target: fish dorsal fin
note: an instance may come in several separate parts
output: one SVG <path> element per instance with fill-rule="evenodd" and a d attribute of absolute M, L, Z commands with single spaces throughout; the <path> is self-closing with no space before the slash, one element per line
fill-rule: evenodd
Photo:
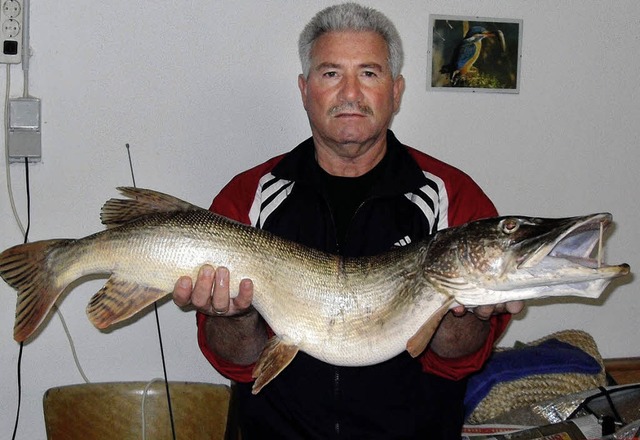
<path fill-rule="evenodd" d="M 135 314 L 143 308 L 153 303 L 169 293 L 158 289 L 141 285 L 134 282 L 124 281 L 112 276 L 106 283 L 101 290 L 96 293 L 91 299 L 86 310 L 89 319 L 96 328 L 103 329 L 128 318 Z"/>
<path fill-rule="evenodd" d="M 108 200 L 102 207 L 100 216 L 102 223 L 108 227 L 112 227 L 120 225 L 147 215 L 163 212 L 168 212 L 202 210 L 202 208 L 167 194 L 147 189 L 128 187 L 119 187 L 118 190 L 129 199 L 119 199 L 113 198 Z"/>
<path fill-rule="evenodd" d="M 293 359 L 299 350 L 298 346 L 286 342 L 274 335 L 268 342 L 257 361 L 253 371 L 252 376 L 255 380 L 252 390 L 252 394 L 257 394 L 260 390 L 279 374 Z"/>
<path fill-rule="evenodd" d="M 407 341 L 406 348 L 409 353 L 412 357 L 416 357 L 424 351 L 438 327 L 441 320 L 448 311 L 451 304 L 453 303 L 454 299 L 450 298 L 432 315 L 428 319 L 412 337 Z"/>

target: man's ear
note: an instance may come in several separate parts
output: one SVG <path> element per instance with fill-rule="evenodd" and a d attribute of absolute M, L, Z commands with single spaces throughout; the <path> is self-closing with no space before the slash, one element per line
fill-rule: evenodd
<path fill-rule="evenodd" d="M 301 95 L 302 102 L 305 109 L 306 111 L 307 107 L 307 81 L 303 74 L 298 75 L 298 87 L 300 91 Z"/>
<path fill-rule="evenodd" d="M 393 90 L 393 99 L 394 113 L 398 112 L 400 105 L 402 96 L 405 89 L 405 81 L 403 75 L 399 75 L 394 81 Z"/>

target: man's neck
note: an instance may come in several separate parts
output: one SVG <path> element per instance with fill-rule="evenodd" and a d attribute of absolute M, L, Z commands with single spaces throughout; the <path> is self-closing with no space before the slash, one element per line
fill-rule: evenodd
<path fill-rule="evenodd" d="M 364 175 L 375 167 L 385 156 L 387 147 L 386 142 L 386 137 L 380 141 L 374 144 L 365 146 L 359 145 L 346 145 L 336 148 L 332 148 L 325 146 L 321 143 L 314 140 L 316 157 L 319 166 L 331 175 L 345 177 L 356 177 Z"/>

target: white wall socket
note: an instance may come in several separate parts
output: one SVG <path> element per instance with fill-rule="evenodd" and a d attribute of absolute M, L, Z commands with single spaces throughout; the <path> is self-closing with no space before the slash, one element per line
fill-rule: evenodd
<path fill-rule="evenodd" d="M 24 26 L 24 17 L 23 0 L 0 0 L 0 63 L 5 64 L 16 64 L 21 62 Z"/>

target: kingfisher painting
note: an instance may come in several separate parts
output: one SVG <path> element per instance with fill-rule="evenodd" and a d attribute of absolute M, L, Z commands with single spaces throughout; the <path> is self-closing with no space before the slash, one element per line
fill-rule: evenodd
<path fill-rule="evenodd" d="M 456 85 L 460 80 L 464 81 L 471 72 L 475 72 L 478 70 L 473 66 L 479 57 L 482 50 L 482 40 L 486 38 L 493 38 L 497 34 L 489 31 L 481 26 L 473 26 L 466 34 L 463 40 L 457 46 L 449 63 L 441 68 L 441 73 L 449 73 L 452 85 Z"/>
<path fill-rule="evenodd" d="M 459 20 L 437 18 L 433 21 L 432 44 L 432 86 L 437 87 L 507 89 L 516 89 L 521 23 Z"/>

